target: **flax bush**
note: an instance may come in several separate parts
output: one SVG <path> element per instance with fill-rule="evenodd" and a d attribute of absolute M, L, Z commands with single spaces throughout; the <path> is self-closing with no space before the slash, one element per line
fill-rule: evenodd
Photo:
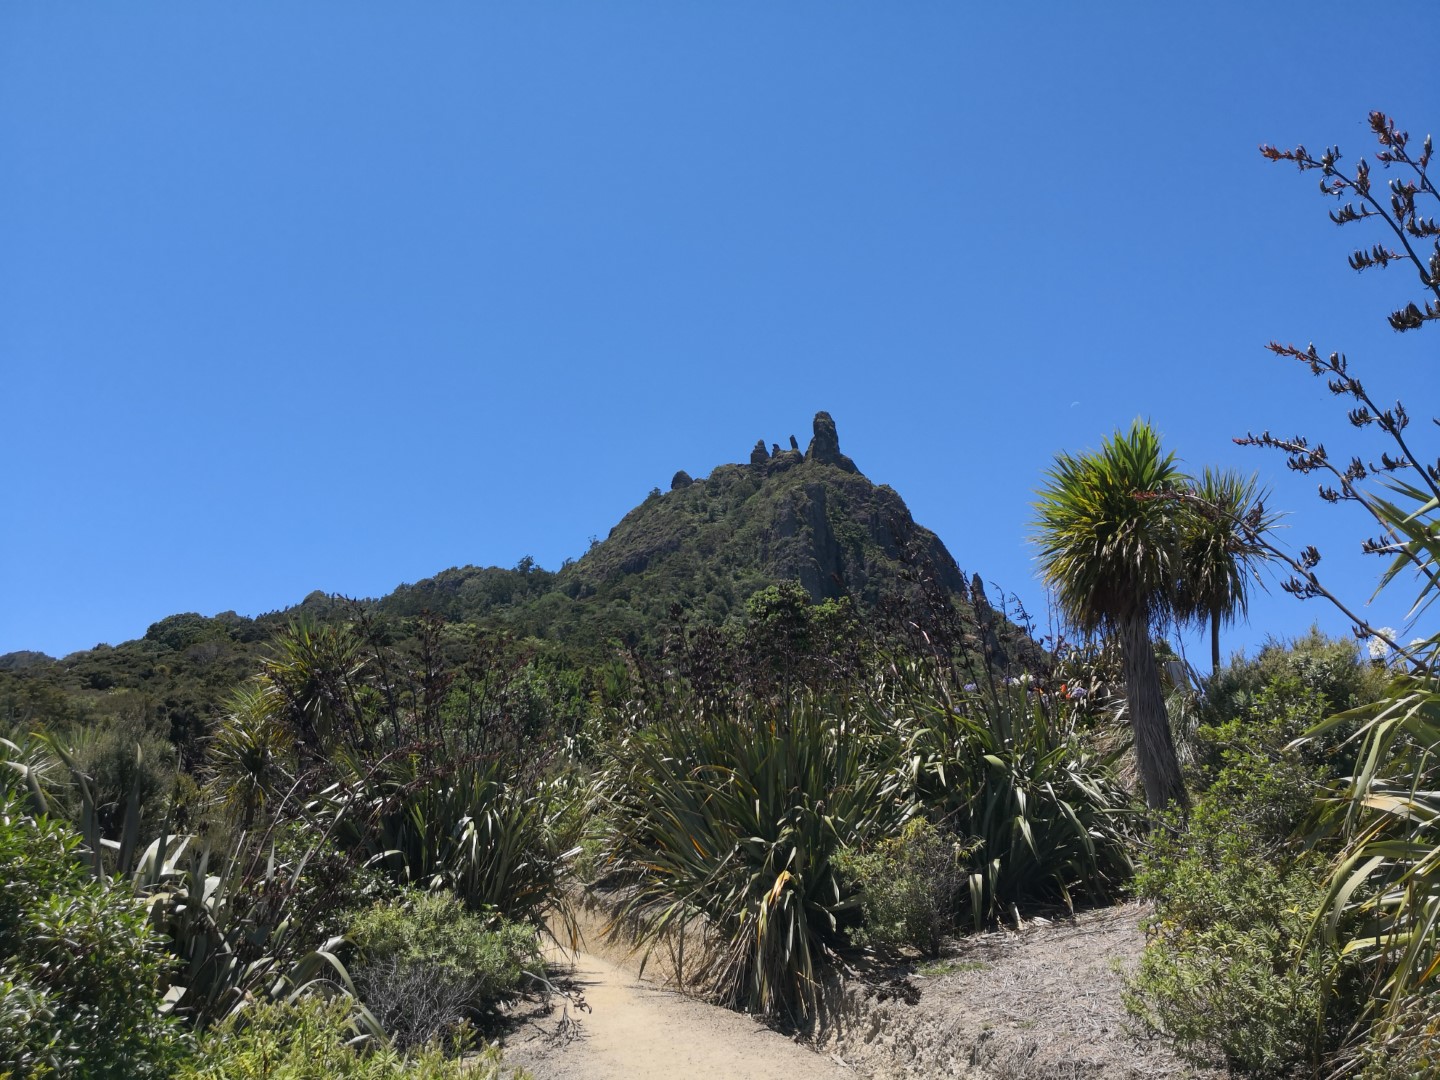
<path fill-rule="evenodd" d="M 897 667 L 888 708 L 905 743 L 904 760 L 916 801 L 963 841 L 965 886 L 960 895 L 961 908 L 976 928 L 1009 913 L 1012 906 L 1042 902 L 1104 900 L 1128 880 L 1132 871 L 1126 828 L 1131 802 L 1112 776 L 1115 754 L 1099 755 L 1087 749 L 1076 728 L 1077 713 L 1058 700 L 1055 690 L 1029 675 L 991 680 L 954 692 L 925 667 Z"/>
<path fill-rule="evenodd" d="M 895 831 L 907 815 L 907 804 L 898 794 L 898 744 L 878 730 L 870 713 L 848 697 L 806 691 L 781 699 L 750 697 L 720 705 L 684 695 L 640 711 L 617 750 L 610 770 L 617 832 L 612 859 L 629 888 L 619 916 L 649 946 L 668 940 L 677 947 L 682 977 L 723 1004 L 774 1016 L 800 1016 L 810 1013 L 823 959 L 843 941 L 840 920 L 854 917 L 858 899 L 837 874 L 836 854 Z"/>

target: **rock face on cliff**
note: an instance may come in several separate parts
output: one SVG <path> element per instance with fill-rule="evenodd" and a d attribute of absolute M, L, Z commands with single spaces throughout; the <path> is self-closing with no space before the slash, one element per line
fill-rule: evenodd
<path fill-rule="evenodd" d="M 813 423 L 813 437 L 806 452 L 806 460 L 834 466 L 848 472 L 859 472 L 852 460 L 840 452 L 836 425 L 828 412 L 822 411 L 816 414 Z"/>
<path fill-rule="evenodd" d="M 798 581 L 815 601 L 849 595 L 861 607 L 872 607 L 925 578 L 957 597 L 967 594 L 967 579 L 937 536 L 915 523 L 902 498 L 891 487 L 874 485 L 841 450 L 835 421 L 827 412 L 816 414 L 809 448 L 765 451 L 765 440 L 758 441 L 746 464 L 720 465 L 707 476 L 636 507 L 598 545 L 564 573 L 572 579 L 567 592 L 579 599 L 615 595 L 631 605 L 676 604 L 716 620 L 741 607 L 748 595 L 776 581 Z"/>

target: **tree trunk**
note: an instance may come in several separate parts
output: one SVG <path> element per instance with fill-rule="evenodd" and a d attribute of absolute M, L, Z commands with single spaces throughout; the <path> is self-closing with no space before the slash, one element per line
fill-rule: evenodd
<path fill-rule="evenodd" d="M 1187 799 L 1168 723 L 1159 674 L 1150 640 L 1148 621 L 1141 615 L 1126 621 L 1120 628 L 1127 701 L 1139 771 L 1145 791 L 1147 805 L 1152 809 L 1160 809 L 1172 802 L 1187 806 Z"/>
<path fill-rule="evenodd" d="M 1212 677 L 1218 673 L 1220 662 L 1220 649 L 1219 640 L 1220 618 L 1219 612 L 1211 614 L 1211 645 L 1212 667 Z"/>

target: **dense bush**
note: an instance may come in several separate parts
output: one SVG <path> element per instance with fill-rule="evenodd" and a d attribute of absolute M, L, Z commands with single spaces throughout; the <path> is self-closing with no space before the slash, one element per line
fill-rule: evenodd
<path fill-rule="evenodd" d="M 1236 662 L 1211 681 L 1197 734 L 1196 801 L 1190 818 L 1156 830 L 1144 855 L 1136 889 L 1156 902 L 1149 941 L 1127 1003 L 1147 1024 L 1172 1036 L 1181 1052 L 1196 1062 L 1218 1058 L 1251 1075 L 1281 1075 L 1299 1065 L 1316 1065 L 1339 1046 L 1363 999 L 1353 967 L 1315 932 L 1314 917 L 1324 904 L 1327 856 L 1296 839 L 1313 812 L 1317 791 L 1344 769 L 1352 754 L 1338 728 L 1323 739 L 1296 746 L 1291 742 L 1336 709 L 1351 706 L 1377 693 L 1378 683 L 1349 642 L 1330 641 L 1314 633 L 1289 647 L 1270 645 L 1252 660 Z"/>
<path fill-rule="evenodd" d="M 331 837 L 320 834 L 313 824 L 303 819 L 288 819 L 275 823 L 267 837 L 275 865 L 291 872 L 284 879 L 283 916 L 294 925 L 305 928 L 305 936 L 312 943 L 319 943 L 345 933 L 350 921 L 356 913 L 379 901 L 393 897 L 400 890 L 389 877 L 374 867 L 366 865 L 338 847 Z"/>
<path fill-rule="evenodd" d="M 358 1040 L 350 1009 L 342 999 L 330 1001 L 317 997 L 304 997 L 295 1002 L 257 1005 L 236 1013 L 202 1037 L 199 1053 L 178 1072 L 178 1080 L 463 1080 L 497 1080 L 511 1074 L 501 1068 L 498 1051 L 490 1050 L 462 1062 L 435 1045 L 408 1055 L 394 1048 Z"/>
<path fill-rule="evenodd" d="M 1105 757 L 1088 750 L 1077 729 L 1079 710 L 1069 707 L 1057 687 L 1047 687 L 1028 675 L 983 680 L 951 693 L 923 669 L 896 670 L 898 686 L 889 706 L 905 745 L 905 757 L 918 803 L 964 841 L 966 888 L 961 894 L 962 908 L 976 927 L 1007 913 L 1012 904 L 1105 899 L 1126 882 L 1132 872 L 1126 827 L 1131 801 L 1113 778 L 1113 753 Z"/>
<path fill-rule="evenodd" d="M 130 799 L 134 796 L 140 818 L 140 836 L 147 841 L 157 833 L 168 810 L 169 798 L 175 782 L 177 754 L 169 739 L 167 724 L 164 732 L 156 730 L 157 721 L 146 716 L 142 707 L 134 706 L 98 720 L 95 726 L 75 730 L 68 746 L 77 766 L 88 776 L 100 827 L 104 835 L 118 835 Z"/>
<path fill-rule="evenodd" d="M 1253 658 L 1233 661 L 1208 682 L 1198 708 L 1198 782 L 1204 787 L 1227 762 L 1226 749 L 1239 745 L 1244 754 L 1262 753 L 1272 761 L 1291 760 L 1319 770 L 1318 776 L 1343 776 L 1354 759 L 1344 746 L 1345 731 L 1334 732 L 1327 739 L 1313 741 L 1292 751 L 1286 749 L 1323 718 L 1373 701 L 1383 692 L 1387 679 L 1384 670 L 1362 662 L 1354 640 L 1330 639 L 1313 628 L 1308 635 L 1290 642 L 1270 642 Z"/>
<path fill-rule="evenodd" d="M 567 813 L 569 790 L 535 775 L 528 762 L 497 754 L 454 761 L 414 753 L 369 767 L 354 759 L 342 763 L 343 780 L 321 800 L 335 842 L 353 858 L 383 870 L 395 883 L 452 890 L 473 911 L 495 910 L 512 920 L 539 923 L 564 903 L 560 885 L 569 860 L 575 856 L 579 824 Z"/>
<path fill-rule="evenodd" d="M 162 995 L 167 982 L 168 957 L 148 926 L 144 909 L 132 894 L 92 878 L 75 855 L 79 840 L 73 831 L 44 817 L 25 814 L 17 803 L 7 798 L 0 802 L 0 999 L 0 1076 L 81 1076 L 98 1080 L 135 1080 L 166 1075 L 184 1048 L 184 1033 L 162 1012 Z"/>
<path fill-rule="evenodd" d="M 684 694 L 641 711 L 614 756 L 609 782 L 617 831 L 615 858 L 631 885 L 620 915 L 650 945 L 669 937 L 677 942 L 682 976 L 724 1004 L 773 1015 L 807 1014 L 813 1004 L 817 969 L 827 952 L 842 942 L 839 921 L 858 903 L 841 882 L 834 860 L 839 851 L 894 832 L 908 814 L 898 794 L 898 743 L 882 738 L 868 712 L 849 699 L 806 692 L 779 700 L 743 698 L 733 706 L 715 706 Z"/>
<path fill-rule="evenodd" d="M 355 915 L 348 930 L 359 956 L 349 967 L 362 999 L 395 1043 L 402 1047 L 422 1045 L 447 1036 L 465 1022 L 485 1022 L 497 1004 L 521 991 L 527 981 L 524 971 L 543 972 L 535 928 L 469 912 L 452 893 L 408 891 L 400 902 L 377 903 Z"/>
<path fill-rule="evenodd" d="M 910 820 L 898 835 L 880 840 L 869 852 L 842 852 L 836 859 L 843 880 L 859 890 L 864 922 L 850 933 L 853 943 L 891 947 L 914 946 L 931 956 L 938 955 L 944 935 L 953 931 L 967 877 L 963 870 L 968 853 L 956 836 L 943 832 L 922 817 Z"/>
<path fill-rule="evenodd" d="M 1155 912 L 1146 926 L 1149 938 L 1126 1005 L 1150 1027 L 1168 1034 L 1184 1057 L 1199 1064 L 1221 1059 L 1232 1067 L 1257 1076 L 1282 1076 L 1299 1064 L 1315 1064 L 1338 1043 L 1348 1011 L 1331 999 L 1330 989 L 1344 974 L 1338 952 L 1313 938 L 1311 921 L 1323 898 L 1323 860 L 1279 851 L 1254 821 L 1253 805 L 1211 795 L 1197 801 L 1187 825 L 1178 822 L 1155 831 L 1135 887 L 1156 902 Z"/>

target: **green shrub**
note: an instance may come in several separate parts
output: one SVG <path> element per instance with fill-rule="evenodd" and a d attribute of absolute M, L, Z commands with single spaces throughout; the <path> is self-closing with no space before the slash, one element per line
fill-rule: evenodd
<path fill-rule="evenodd" d="M 1361 661 L 1354 641 L 1331 639 L 1313 629 L 1308 635 L 1287 644 L 1271 642 L 1254 658 L 1234 661 L 1209 681 L 1199 708 L 1198 780 L 1203 787 L 1238 756 L 1259 755 L 1276 764 L 1304 765 L 1318 781 L 1345 774 L 1353 763 L 1354 747 L 1344 745 L 1348 731 L 1335 730 L 1327 738 L 1311 740 L 1293 751 L 1289 746 L 1325 717 L 1375 701 L 1385 689 L 1386 674 Z"/>
<path fill-rule="evenodd" d="M 397 1045 L 404 1047 L 428 1044 L 470 1021 L 485 1022 L 497 1004 L 519 993 L 527 980 L 523 971 L 542 972 L 535 928 L 469 912 L 453 894 L 444 892 L 429 894 L 410 889 L 398 903 L 377 903 L 354 916 L 348 931 L 360 957 L 351 967 L 352 976 L 364 1002 Z"/>
<path fill-rule="evenodd" d="M 954 929 L 957 909 L 967 880 L 963 868 L 968 853 L 955 836 L 947 835 L 922 817 L 910 820 L 899 835 L 880 840 L 869 853 L 843 852 L 836 858 L 842 877 L 860 890 L 864 923 L 849 934 L 853 943 L 890 947 L 915 946 L 931 957 L 938 956 L 943 936 Z"/>
<path fill-rule="evenodd" d="M 710 705 L 681 693 L 670 701 L 646 707 L 617 748 L 608 786 L 615 794 L 616 864 L 632 883 L 619 921 L 635 930 L 648 947 L 667 939 L 677 943 L 681 976 L 719 1002 L 769 1015 L 807 1014 L 813 1005 L 817 970 L 825 955 L 842 941 L 840 918 L 851 916 L 857 903 L 836 874 L 835 854 L 896 830 L 907 815 L 907 804 L 898 795 L 898 744 L 878 729 L 875 715 L 850 699 L 807 692 L 779 700 L 742 696 L 734 703 Z"/>
<path fill-rule="evenodd" d="M 119 692 L 119 701 L 100 700 L 115 712 L 98 714 L 91 723 L 63 734 L 75 767 L 87 777 L 90 811 L 95 814 L 100 832 L 107 837 L 120 837 L 127 814 L 138 814 L 139 836 L 146 841 L 154 837 L 167 817 L 177 769 L 177 753 L 169 738 L 169 725 L 152 714 L 154 709 L 134 692 Z M 69 819 L 79 822 L 83 811 L 78 790 L 63 788 L 55 791 L 56 802 L 66 806 Z"/>
<path fill-rule="evenodd" d="M 1303 847 L 1295 837 L 1311 815 L 1320 785 L 1334 776 L 1347 752 L 1339 736 L 1297 749 L 1290 743 L 1339 704 L 1367 696 L 1371 683 L 1352 645 L 1312 635 L 1288 650 L 1271 645 L 1254 660 L 1234 663 L 1212 682 L 1197 740 L 1199 794 L 1189 820 L 1156 829 L 1143 859 L 1136 889 L 1156 902 L 1148 943 L 1126 1004 L 1150 1026 L 1171 1035 L 1181 1053 L 1196 1062 L 1220 1058 L 1233 1068 L 1259 1076 L 1281 1075 L 1301 1065 L 1314 1067 L 1341 1043 L 1344 1027 L 1356 1017 L 1361 997 L 1353 967 L 1314 933 L 1313 919 L 1324 900 L 1325 855 Z"/>
<path fill-rule="evenodd" d="M 1151 1027 L 1165 1031 L 1191 1060 L 1224 1059 L 1231 1067 L 1257 1075 L 1279 1075 L 1299 1065 L 1315 1066 L 1340 1046 L 1346 1026 L 1358 1017 L 1366 995 L 1356 963 L 1316 932 L 1315 916 L 1326 904 L 1327 849 L 1307 849 L 1295 838 L 1311 822 L 1320 788 L 1352 768 L 1356 748 L 1345 740 L 1355 725 L 1339 725 L 1298 745 L 1294 741 L 1331 713 L 1372 700 L 1384 685 L 1374 670 L 1361 663 L 1354 645 L 1313 633 L 1289 646 L 1269 645 L 1254 659 L 1234 662 L 1211 681 L 1200 707 L 1195 783 L 1200 790 L 1191 819 L 1154 832 L 1135 885 L 1157 903 L 1148 945 L 1126 1004 Z"/>
<path fill-rule="evenodd" d="M 1058 695 L 1026 675 L 971 684 L 958 694 L 946 694 L 936 676 L 921 669 L 899 669 L 894 714 L 907 746 L 904 756 L 917 802 L 932 816 L 965 840 L 967 887 L 961 898 L 976 928 L 1021 903 L 1104 899 L 1127 881 L 1132 871 L 1126 827 L 1131 801 L 1113 777 L 1114 752 L 1105 757 L 1086 750 L 1076 726 L 1082 714 L 1060 703 Z"/>
<path fill-rule="evenodd" d="M 343 999 L 329 1001 L 316 997 L 304 997 L 295 1002 L 257 1005 L 232 1015 L 204 1036 L 197 1055 L 180 1070 L 176 1080 L 463 1080 L 497 1080 L 509 1074 L 501 1067 L 499 1051 L 492 1049 L 462 1062 L 446 1055 L 441 1048 L 433 1045 L 408 1056 L 393 1047 L 356 1044 L 357 1034 L 350 1008 Z"/>
<path fill-rule="evenodd" d="M 79 840 L 71 830 L 44 817 L 25 815 L 13 800 L 0 801 L 0 1001 L 0 1076 L 81 1076 L 98 1080 L 135 1080 L 166 1075 L 184 1047 L 185 1035 L 162 1011 L 162 995 L 168 972 L 164 950 L 148 926 L 144 909 L 132 895 L 91 878 L 75 855 Z"/>
<path fill-rule="evenodd" d="M 269 832 L 277 866 L 300 869 L 284 899 L 284 916 L 297 925 L 305 927 L 309 941 L 320 942 L 344 933 L 354 915 L 374 903 L 392 898 L 398 890 L 387 876 L 375 868 L 363 865 L 351 854 L 342 850 L 330 837 L 319 835 L 311 823 L 300 819 L 279 821 Z"/>
<path fill-rule="evenodd" d="M 499 911 L 508 919 L 538 923 L 564 905 L 560 882 L 574 853 L 574 837 L 561 820 L 569 803 L 565 785 L 526 774 L 527 765 L 508 753 L 445 762 L 413 752 L 371 768 L 361 759 L 340 756 L 342 782 L 326 794 L 321 807 L 339 847 L 358 861 L 378 867 L 397 884 L 449 888 L 473 911 Z"/>
<path fill-rule="evenodd" d="M 1220 1058 L 1233 1068 L 1256 1076 L 1279 1076 L 1302 1064 L 1314 1064 L 1337 1044 L 1346 1010 L 1330 1000 L 1328 990 L 1345 975 L 1338 953 L 1312 938 L 1311 921 L 1323 898 L 1323 860 L 1315 856 L 1296 858 L 1268 841 L 1246 815 L 1215 798 L 1198 800 L 1186 827 L 1177 823 L 1156 829 L 1136 880 L 1137 890 L 1155 899 L 1155 912 L 1147 924 L 1148 943 L 1127 997 L 1127 1007 L 1152 1029 L 1166 1033 L 1186 1059 L 1202 1064 Z"/>

